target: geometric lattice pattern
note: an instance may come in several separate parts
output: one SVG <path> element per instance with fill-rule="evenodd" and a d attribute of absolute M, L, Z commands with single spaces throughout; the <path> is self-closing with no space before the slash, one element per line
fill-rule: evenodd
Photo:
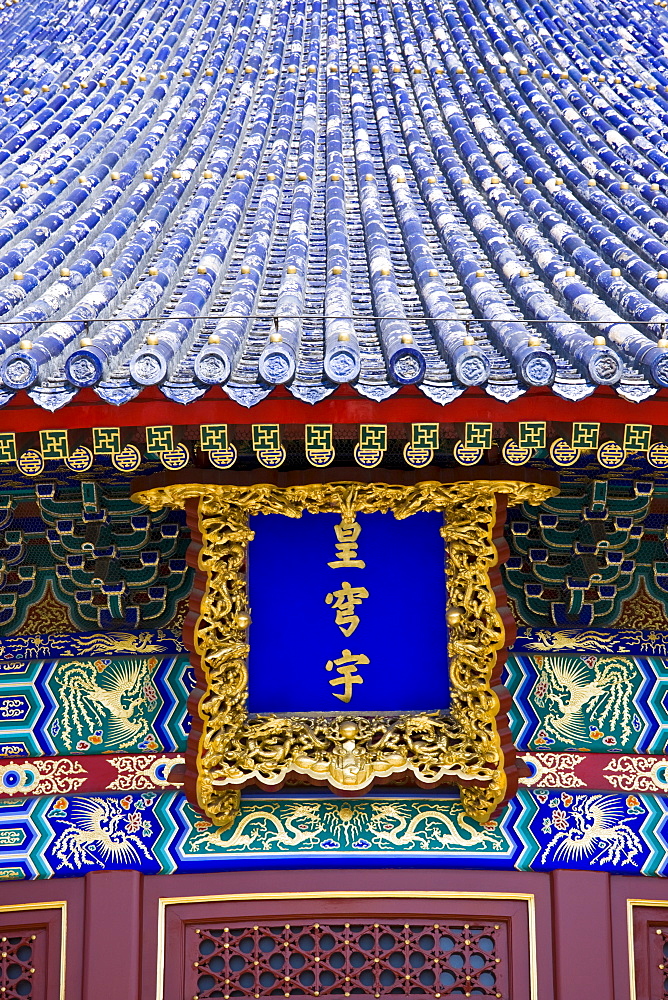
<path fill-rule="evenodd" d="M 505 923 L 476 922 L 471 924 L 460 921 L 432 924 L 370 923 L 323 923 L 197 928 L 197 952 L 192 964 L 192 987 L 186 994 L 206 998 L 289 996 L 420 995 L 435 997 L 464 996 L 507 998 L 507 929 Z"/>
<path fill-rule="evenodd" d="M 38 994 L 35 992 L 33 978 L 36 972 L 35 964 L 35 953 L 38 949 L 38 935 L 45 938 L 45 932 L 20 931 L 0 936 L 0 994 L 7 1000 L 38 1000 Z"/>

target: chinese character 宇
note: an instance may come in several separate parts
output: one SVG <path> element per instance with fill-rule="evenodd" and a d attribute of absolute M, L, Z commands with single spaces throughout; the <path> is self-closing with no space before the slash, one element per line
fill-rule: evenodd
<path fill-rule="evenodd" d="M 363 599 L 368 598 L 369 594 L 367 589 L 363 587 L 352 587 L 350 583 L 343 581 L 340 589 L 326 595 L 325 600 L 327 604 L 332 606 L 336 613 L 335 621 L 344 635 L 348 638 L 359 624 L 360 619 L 354 612 L 355 606 L 361 604 Z"/>
<path fill-rule="evenodd" d="M 336 549 L 337 553 L 337 559 L 327 564 L 332 568 L 352 567 L 365 568 L 365 562 L 357 557 L 358 544 L 357 539 L 361 531 L 361 526 L 355 521 L 343 520 L 334 528 L 337 539 Z"/>
<path fill-rule="evenodd" d="M 363 678 L 357 673 L 358 665 L 370 663 L 369 658 L 363 654 L 352 654 L 350 650 L 344 649 L 340 658 L 336 660 L 327 662 L 325 669 L 331 672 L 336 666 L 336 672 L 342 676 L 329 680 L 330 685 L 334 686 L 343 685 L 343 693 L 332 692 L 335 697 L 346 703 L 350 702 L 352 694 L 353 684 L 363 684 Z"/>

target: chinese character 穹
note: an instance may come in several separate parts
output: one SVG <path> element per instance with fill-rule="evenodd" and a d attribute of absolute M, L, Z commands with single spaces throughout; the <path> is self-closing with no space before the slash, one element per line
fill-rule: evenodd
<path fill-rule="evenodd" d="M 327 604 L 332 606 L 336 613 L 335 621 L 344 635 L 348 637 L 354 632 L 359 623 L 360 619 L 354 612 L 355 606 L 361 604 L 363 599 L 368 598 L 369 594 L 367 589 L 363 587 L 352 587 L 349 582 L 343 581 L 340 589 L 326 595 L 325 600 Z"/>
<path fill-rule="evenodd" d="M 327 671 L 332 671 L 336 665 L 336 672 L 342 676 L 329 680 L 331 686 L 345 685 L 342 694 L 332 692 L 334 696 L 347 704 L 351 699 L 353 684 L 363 684 L 363 678 L 357 673 L 358 665 L 370 663 L 369 658 L 363 654 L 352 654 L 350 650 L 344 649 L 340 658 L 333 661 L 328 661 L 325 667 Z"/>
<path fill-rule="evenodd" d="M 361 531 L 361 526 L 355 521 L 343 520 L 334 528 L 337 539 L 336 549 L 337 553 L 337 560 L 327 563 L 330 567 L 335 568 L 348 567 L 365 568 L 365 562 L 357 557 L 358 544 L 357 539 Z"/>

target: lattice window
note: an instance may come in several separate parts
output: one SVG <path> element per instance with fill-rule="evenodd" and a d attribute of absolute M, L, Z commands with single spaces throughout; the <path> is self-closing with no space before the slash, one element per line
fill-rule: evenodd
<path fill-rule="evenodd" d="M 422 995 L 432 997 L 470 996 L 508 998 L 507 922 L 492 923 L 478 918 L 470 923 L 455 920 L 441 923 L 309 923 L 219 927 L 213 926 L 196 928 L 196 950 L 192 963 L 192 989 L 185 994 L 203 1000 L 240 997 L 355 996 Z"/>
<path fill-rule="evenodd" d="M 0 996 L 5 1000 L 37 1000 L 38 993 L 34 989 L 34 979 L 36 972 L 36 953 L 39 952 L 41 943 L 37 938 L 44 935 L 44 931 L 28 931 L 22 930 L 0 932 Z"/>

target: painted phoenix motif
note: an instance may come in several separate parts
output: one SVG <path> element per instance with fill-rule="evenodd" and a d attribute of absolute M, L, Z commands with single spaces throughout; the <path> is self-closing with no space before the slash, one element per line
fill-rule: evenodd
<path fill-rule="evenodd" d="M 614 734 L 618 734 L 620 744 L 625 745 L 631 740 L 634 714 L 633 702 L 638 672 L 633 660 L 627 657 L 592 657 L 583 658 L 571 657 L 537 657 L 538 677 L 533 690 L 533 701 L 544 710 L 542 722 L 546 734 L 571 745 L 592 738 L 592 731 L 601 735 L 606 743 L 618 742 Z"/>
<path fill-rule="evenodd" d="M 157 661 L 153 658 L 115 662 L 111 665 L 105 660 L 80 660 L 63 662 L 58 669 L 57 677 L 59 696 L 62 708 L 61 717 L 62 739 L 74 749 L 74 742 L 77 736 L 81 739 L 92 731 L 106 731 L 104 742 L 109 746 L 124 749 L 133 748 L 152 731 L 147 717 L 151 712 L 157 697 L 151 681 Z"/>

